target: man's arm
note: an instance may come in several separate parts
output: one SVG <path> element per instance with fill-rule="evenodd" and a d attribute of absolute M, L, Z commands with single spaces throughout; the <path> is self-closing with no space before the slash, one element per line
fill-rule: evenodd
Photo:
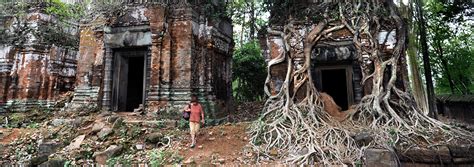
<path fill-rule="evenodd" d="M 189 112 L 191 110 L 189 106 L 190 105 L 186 105 L 184 109 L 184 111 Z"/>
<path fill-rule="evenodd" d="M 205 123 L 204 110 L 201 104 L 201 111 L 202 123 L 204 124 Z"/>

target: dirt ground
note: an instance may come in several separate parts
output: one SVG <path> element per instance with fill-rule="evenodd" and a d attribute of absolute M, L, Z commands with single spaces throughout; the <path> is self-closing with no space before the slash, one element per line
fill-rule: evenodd
<path fill-rule="evenodd" d="M 243 122 L 241 123 L 229 124 L 214 126 L 209 126 L 201 128 L 199 134 L 196 147 L 194 148 L 190 148 L 190 142 L 187 130 L 180 131 L 178 138 L 171 142 L 171 146 L 167 149 L 170 151 L 174 151 L 178 150 L 179 154 L 183 159 L 182 164 L 200 164 L 204 165 L 206 164 L 210 165 L 215 164 L 241 164 L 250 163 L 253 155 L 250 150 L 246 145 L 248 144 L 248 137 L 246 133 L 246 128 L 251 124 L 248 122 Z M 7 129 L 2 128 L 0 131 L 2 135 L 0 138 L 0 145 L 6 145 L 21 137 L 28 135 L 35 130 L 23 128 Z M 3 156 L 2 150 L 0 152 Z"/>
<path fill-rule="evenodd" d="M 179 155 L 183 156 L 183 164 L 240 164 L 248 158 L 253 156 L 248 146 L 249 140 L 248 142 L 249 137 L 246 132 L 251 123 L 252 122 L 246 121 L 247 122 L 228 123 L 221 125 L 214 126 L 206 125 L 200 128 L 195 148 L 190 148 L 191 141 L 190 139 L 189 130 L 183 130 L 179 132 L 180 137 L 172 141 L 170 150 L 178 150 Z M 142 118 L 133 114 L 133 113 L 122 112 L 117 114 L 125 118 L 125 122 L 131 122 L 135 123 L 144 120 Z M 247 157 L 245 159 L 241 156 Z"/>
<path fill-rule="evenodd" d="M 229 164 L 230 163 L 241 163 L 242 159 L 240 159 L 245 148 L 248 143 L 248 137 L 246 133 L 246 129 L 250 123 L 239 123 L 237 124 L 229 124 L 220 126 L 206 127 L 200 129 L 200 133 L 198 137 L 197 144 L 195 148 L 189 148 L 190 140 L 181 141 L 179 145 L 180 150 L 180 154 L 184 156 L 186 162 L 194 161 L 197 164 L 213 164 L 217 162 Z"/>
<path fill-rule="evenodd" d="M 2 134 L 2 137 L 0 137 L 0 144 L 5 145 L 5 144 L 9 144 L 11 142 L 19 136 L 21 135 L 21 130 L 23 129 L 14 128 L 16 129 L 10 129 L 0 128 L 0 134 Z"/>
<path fill-rule="evenodd" d="M 2 147 L 5 145 L 7 145 L 20 137 L 24 135 L 26 135 L 31 132 L 31 129 L 19 128 L 7 129 L 9 128 L 0 128 L 0 155 L 5 155 L 4 151 L 7 151 Z"/>

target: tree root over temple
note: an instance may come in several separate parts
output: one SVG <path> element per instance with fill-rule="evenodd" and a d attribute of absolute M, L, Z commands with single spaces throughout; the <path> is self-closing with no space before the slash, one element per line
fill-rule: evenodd
<path fill-rule="evenodd" d="M 251 143 L 261 156 L 273 156 L 284 159 L 287 163 L 322 164 L 326 165 L 349 164 L 354 165 L 360 161 L 366 148 L 385 148 L 395 152 L 395 150 L 406 150 L 412 148 L 431 148 L 439 145 L 454 144 L 461 142 L 471 144 L 474 137 L 472 133 L 443 123 L 423 115 L 419 110 L 410 94 L 396 83 L 399 74 L 400 60 L 405 53 L 406 41 L 406 27 L 393 2 L 388 1 L 383 3 L 377 1 L 367 2 L 355 1 L 335 4 L 338 13 L 336 19 L 329 17 L 330 13 L 326 13 L 323 19 L 306 31 L 296 28 L 294 21 L 290 21 L 281 31 L 271 29 L 267 30 L 270 35 L 281 38 L 283 47 L 279 56 L 271 60 L 268 64 L 268 75 L 264 91 L 270 96 L 266 103 L 260 119 L 254 123 L 250 131 L 251 137 Z M 343 29 L 349 30 L 353 36 L 353 42 L 357 50 L 357 57 L 362 69 L 362 85 L 372 88 L 370 94 L 364 96 L 361 101 L 356 107 L 356 111 L 343 121 L 337 121 L 324 110 L 324 104 L 318 91 L 314 85 L 311 73 L 311 53 L 315 45 L 321 41 L 331 39 L 331 33 Z M 271 70 L 273 66 L 286 63 L 287 70 L 284 81 L 276 95 L 270 94 Z M 390 55 L 383 52 L 387 39 L 381 45 L 378 40 L 379 33 L 383 30 L 390 32 L 395 29 L 397 42 Z M 354 136 L 363 132 L 370 134 L 372 140 L 363 144 L 355 142 Z M 302 61 L 302 66 L 297 62 Z"/>

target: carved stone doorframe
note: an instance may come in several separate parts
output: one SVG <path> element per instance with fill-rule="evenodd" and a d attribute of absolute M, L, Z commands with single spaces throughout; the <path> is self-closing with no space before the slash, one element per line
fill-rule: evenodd
<path fill-rule="evenodd" d="M 146 107 L 146 101 L 148 93 L 150 66 L 151 46 L 142 47 L 123 48 L 114 48 L 106 46 L 105 49 L 106 50 L 105 55 L 104 80 L 103 78 L 104 89 L 102 101 L 102 108 L 107 111 L 112 111 L 112 109 L 116 110 L 113 105 L 114 79 L 114 69 L 116 61 L 115 57 L 120 55 L 121 50 L 125 49 L 132 50 L 136 50 L 139 48 L 140 52 L 143 52 L 144 60 L 144 67 L 143 71 L 144 75 L 143 82 L 143 94 L 142 103 L 143 107 Z"/>

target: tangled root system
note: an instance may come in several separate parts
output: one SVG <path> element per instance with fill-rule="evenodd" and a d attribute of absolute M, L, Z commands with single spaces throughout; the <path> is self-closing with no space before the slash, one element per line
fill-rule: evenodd
<path fill-rule="evenodd" d="M 347 2 L 337 3 L 337 18 L 330 18 L 328 12 L 324 18 L 311 26 L 302 28 L 295 26 L 295 22 L 291 21 L 281 30 L 267 29 L 268 34 L 283 41 L 283 48 L 279 56 L 271 60 L 268 64 L 268 74 L 265 91 L 269 97 L 259 120 L 254 123 L 250 131 L 251 137 L 251 143 L 261 156 L 275 157 L 289 163 L 333 165 L 342 164 L 355 164 L 360 161 L 366 148 L 385 148 L 393 151 L 397 149 L 409 149 L 413 147 L 429 148 L 433 146 L 458 142 L 462 141 L 472 143 L 473 137 L 472 133 L 450 126 L 426 116 L 417 108 L 411 95 L 396 82 L 400 74 L 400 62 L 405 53 L 407 28 L 392 2 L 385 3 L 357 1 L 353 3 Z M 311 74 L 311 51 L 318 42 L 331 39 L 331 33 L 343 29 L 349 30 L 353 36 L 353 42 L 357 51 L 356 55 L 362 70 L 362 85 L 371 89 L 370 93 L 366 94 L 352 112 L 346 113 L 345 119 L 336 119 L 325 110 L 325 103 L 328 96 L 322 96 L 315 86 Z M 286 62 L 287 71 L 283 82 L 276 94 L 270 94 L 271 71 L 272 67 Z M 378 40 L 378 36 L 382 30 L 396 30 L 396 43 L 390 54 L 382 53 L 386 40 L 381 45 Z M 363 132 L 370 135 L 372 140 L 363 144 L 355 142 L 354 136 Z M 386 9 L 385 16 L 380 13 L 381 9 Z M 301 44 L 302 48 L 295 47 L 294 43 Z"/>

